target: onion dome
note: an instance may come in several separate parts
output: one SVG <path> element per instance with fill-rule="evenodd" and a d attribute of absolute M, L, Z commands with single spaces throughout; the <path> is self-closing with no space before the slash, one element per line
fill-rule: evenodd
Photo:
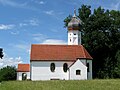
<path fill-rule="evenodd" d="M 81 23 L 79 19 L 77 18 L 76 14 L 76 10 L 74 10 L 74 14 L 71 20 L 68 24 L 68 30 L 80 30 L 80 25 Z"/>

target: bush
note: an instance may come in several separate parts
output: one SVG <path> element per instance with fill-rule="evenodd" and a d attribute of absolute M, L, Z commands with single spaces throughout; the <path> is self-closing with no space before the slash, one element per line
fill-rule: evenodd
<path fill-rule="evenodd" d="M 8 67 L 2 67 L 4 68 L 0 69 L 0 81 L 5 81 L 12 80 L 16 80 L 16 74 L 17 76 L 16 69 L 17 68 L 10 66 L 6 66 Z"/>

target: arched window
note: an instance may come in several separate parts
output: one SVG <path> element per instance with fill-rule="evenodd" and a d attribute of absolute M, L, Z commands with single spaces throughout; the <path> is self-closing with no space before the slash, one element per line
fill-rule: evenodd
<path fill-rule="evenodd" d="M 66 64 L 65 62 L 63 65 L 63 71 L 66 72 L 67 72 L 68 66 L 67 62 Z"/>
<path fill-rule="evenodd" d="M 76 75 L 81 75 L 81 70 L 76 70 Z"/>
<path fill-rule="evenodd" d="M 55 70 L 55 64 L 53 63 L 51 63 L 50 68 L 51 72 L 54 72 Z"/>
<path fill-rule="evenodd" d="M 27 80 L 27 74 L 26 73 L 22 73 L 22 80 Z"/>

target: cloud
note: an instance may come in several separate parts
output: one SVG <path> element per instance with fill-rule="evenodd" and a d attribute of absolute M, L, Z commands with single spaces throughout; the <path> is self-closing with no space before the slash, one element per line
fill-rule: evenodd
<path fill-rule="evenodd" d="M 37 1 L 31 0 L 38 4 L 42 5 L 46 3 L 44 1 L 36 0 Z"/>
<path fill-rule="evenodd" d="M 116 0 L 109 2 L 109 5 L 108 2 L 110 0 L 104 0 L 102 3 L 100 0 L 96 0 L 96 1 L 91 3 L 95 9 L 94 5 L 95 7 L 96 5 L 96 9 L 97 8 L 100 6 L 105 9 L 112 10 L 120 10 L 120 0 Z M 90 3 L 90 2 L 89 1 L 89 3 Z"/>
<path fill-rule="evenodd" d="M 14 2 L 10 0 L 0 0 L 0 4 L 1 3 L 4 5 L 8 5 L 14 7 L 23 7 L 27 4 L 26 3 L 22 3 L 22 4 Z"/>
<path fill-rule="evenodd" d="M 57 29 L 52 28 L 54 29 L 49 29 L 53 32 L 58 33 L 60 31 Z"/>
<path fill-rule="evenodd" d="M 35 34 L 32 34 L 33 38 L 33 40 L 34 40 L 40 43 L 41 42 L 45 40 L 47 38 L 49 38 L 47 36 L 39 33 Z"/>
<path fill-rule="evenodd" d="M 44 14 L 51 16 L 56 19 L 62 21 L 60 20 L 64 20 L 60 17 L 65 13 L 61 12 L 56 12 L 53 10 L 49 10 L 47 11 L 43 11 Z"/>
<path fill-rule="evenodd" d="M 63 40 L 52 39 L 48 39 L 44 41 L 40 44 L 50 44 L 57 45 L 66 44 L 68 43 Z"/>
<path fill-rule="evenodd" d="M 31 19 L 23 20 L 23 21 L 16 24 L 0 24 L 0 30 L 7 30 L 16 29 L 28 26 L 39 26 L 40 22 L 39 23 L 39 19 L 35 18 L 29 18 Z M 14 35 L 19 33 L 17 32 L 11 32 L 11 34 L 15 34 Z"/>
<path fill-rule="evenodd" d="M 50 11 L 44 11 L 45 14 L 50 15 L 54 15 L 54 11 L 52 10 L 48 10 Z"/>
<path fill-rule="evenodd" d="M 22 21 L 24 22 L 19 23 L 20 28 L 21 27 L 28 26 L 30 25 L 31 26 L 39 26 L 40 23 L 38 19 L 36 18 L 32 18 L 32 19 Z"/>
<path fill-rule="evenodd" d="M 110 6 L 111 9 L 118 10 L 120 9 L 120 1 L 115 2 L 117 3 L 112 3 Z"/>
<path fill-rule="evenodd" d="M 19 33 L 19 31 L 17 31 L 11 32 L 13 31 L 9 32 L 13 35 L 18 35 Z"/>
<path fill-rule="evenodd" d="M 34 26 L 38 26 L 39 24 L 39 23 L 38 19 L 34 18 L 28 21 L 30 25 Z"/>
<path fill-rule="evenodd" d="M 16 26 L 15 25 L 9 24 L 10 25 L 0 24 L 0 30 L 5 30 L 12 29 Z"/>
<path fill-rule="evenodd" d="M 19 50 L 26 51 L 28 53 L 29 53 L 30 47 L 30 45 L 26 44 L 17 44 L 13 46 Z"/>
<path fill-rule="evenodd" d="M 20 63 L 23 63 L 23 60 L 22 62 L 21 57 L 15 57 L 15 58 L 7 56 L 8 55 L 4 54 L 4 58 L 2 59 L 0 59 L 0 68 L 8 66 L 16 66 Z"/>
<path fill-rule="evenodd" d="M 26 23 L 19 23 L 20 28 L 21 27 L 29 25 Z"/>
<path fill-rule="evenodd" d="M 33 34 L 32 37 L 33 35 L 33 40 L 34 40 L 41 44 L 59 44 L 57 45 L 62 44 L 66 44 L 68 43 L 63 40 L 53 39 L 49 39 L 49 37 L 43 34 L 39 34 L 41 33 L 37 34 Z"/>
<path fill-rule="evenodd" d="M 17 8 L 29 9 L 30 10 L 39 11 L 39 9 L 35 7 L 34 6 L 29 4 L 29 1 L 26 1 L 25 3 L 25 1 L 21 3 L 16 2 L 12 0 L 0 0 L 0 3 L 5 6 L 9 6 Z"/>
<path fill-rule="evenodd" d="M 27 46 L 22 44 L 19 44 L 17 45 L 14 46 L 20 49 L 27 49 Z"/>
<path fill-rule="evenodd" d="M 32 36 L 43 36 L 43 34 L 39 33 L 35 34 L 32 34 Z"/>
<path fill-rule="evenodd" d="M 41 1 L 40 0 L 39 4 L 45 4 L 45 2 Z"/>

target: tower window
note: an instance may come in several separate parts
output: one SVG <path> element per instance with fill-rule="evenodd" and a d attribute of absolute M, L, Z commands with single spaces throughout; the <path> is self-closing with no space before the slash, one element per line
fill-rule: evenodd
<path fill-rule="evenodd" d="M 81 70 L 76 70 L 76 75 L 81 75 Z"/>
<path fill-rule="evenodd" d="M 76 33 L 73 34 L 76 35 Z"/>
<path fill-rule="evenodd" d="M 55 64 L 53 63 L 51 63 L 50 68 L 51 72 L 54 72 L 55 70 Z"/>
<path fill-rule="evenodd" d="M 63 71 L 66 72 L 67 72 L 68 66 L 67 62 L 66 64 L 65 62 L 63 65 Z"/>
<path fill-rule="evenodd" d="M 71 38 L 70 41 L 71 43 Z"/>

